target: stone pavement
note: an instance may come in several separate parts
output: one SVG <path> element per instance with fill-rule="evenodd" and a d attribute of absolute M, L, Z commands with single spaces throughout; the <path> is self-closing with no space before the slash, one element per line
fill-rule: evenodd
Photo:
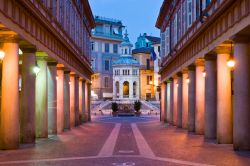
<path fill-rule="evenodd" d="M 22 145 L 19 150 L 5 151 L 0 151 L 0 165 L 27 166 L 116 166 L 178 166 L 182 165 L 201 166 L 217 165 L 220 166 L 233 166 L 250 165 L 250 152 L 236 152 L 232 150 L 232 145 L 219 145 L 212 142 L 208 143 L 204 143 L 203 136 L 190 134 L 185 131 L 159 122 L 159 116 L 125 117 L 95 116 L 92 123 L 88 123 L 56 136 L 51 136 L 47 139 L 39 139 L 35 145 Z"/>

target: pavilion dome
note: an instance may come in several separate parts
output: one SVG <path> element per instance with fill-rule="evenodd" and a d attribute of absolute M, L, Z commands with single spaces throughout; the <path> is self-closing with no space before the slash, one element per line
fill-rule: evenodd
<path fill-rule="evenodd" d="M 138 61 L 135 59 L 134 59 L 132 55 L 121 55 L 119 59 L 118 60 L 113 62 L 113 66 L 126 66 L 124 65 L 129 66 L 138 66 L 140 65 Z"/>

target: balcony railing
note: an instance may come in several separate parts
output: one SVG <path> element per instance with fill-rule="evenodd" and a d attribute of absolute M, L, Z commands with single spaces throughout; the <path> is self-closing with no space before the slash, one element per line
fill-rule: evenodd
<path fill-rule="evenodd" d="M 94 31 L 93 34 L 95 36 L 104 37 L 109 38 L 122 40 L 123 38 L 123 36 L 118 34 L 112 34 L 108 33 L 98 32 Z"/>

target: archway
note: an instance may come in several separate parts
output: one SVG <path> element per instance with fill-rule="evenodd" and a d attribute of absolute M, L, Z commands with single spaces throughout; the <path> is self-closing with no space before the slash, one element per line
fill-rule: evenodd
<path fill-rule="evenodd" d="M 128 98 L 129 96 L 129 82 L 127 81 L 126 80 L 123 84 L 123 96 L 124 98 Z"/>

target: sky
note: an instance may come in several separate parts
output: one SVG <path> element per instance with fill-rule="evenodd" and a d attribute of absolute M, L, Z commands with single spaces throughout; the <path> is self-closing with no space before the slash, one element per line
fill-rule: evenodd
<path fill-rule="evenodd" d="M 128 31 L 129 36 L 130 40 L 134 45 L 138 37 L 140 34 L 146 33 L 149 35 L 160 37 L 160 32 L 156 27 L 155 29 L 155 25 L 159 12 L 160 8 L 162 4 L 163 0 L 89 0 L 92 9 L 93 15 L 103 16 L 104 17 L 117 19 L 122 21 Z"/>

